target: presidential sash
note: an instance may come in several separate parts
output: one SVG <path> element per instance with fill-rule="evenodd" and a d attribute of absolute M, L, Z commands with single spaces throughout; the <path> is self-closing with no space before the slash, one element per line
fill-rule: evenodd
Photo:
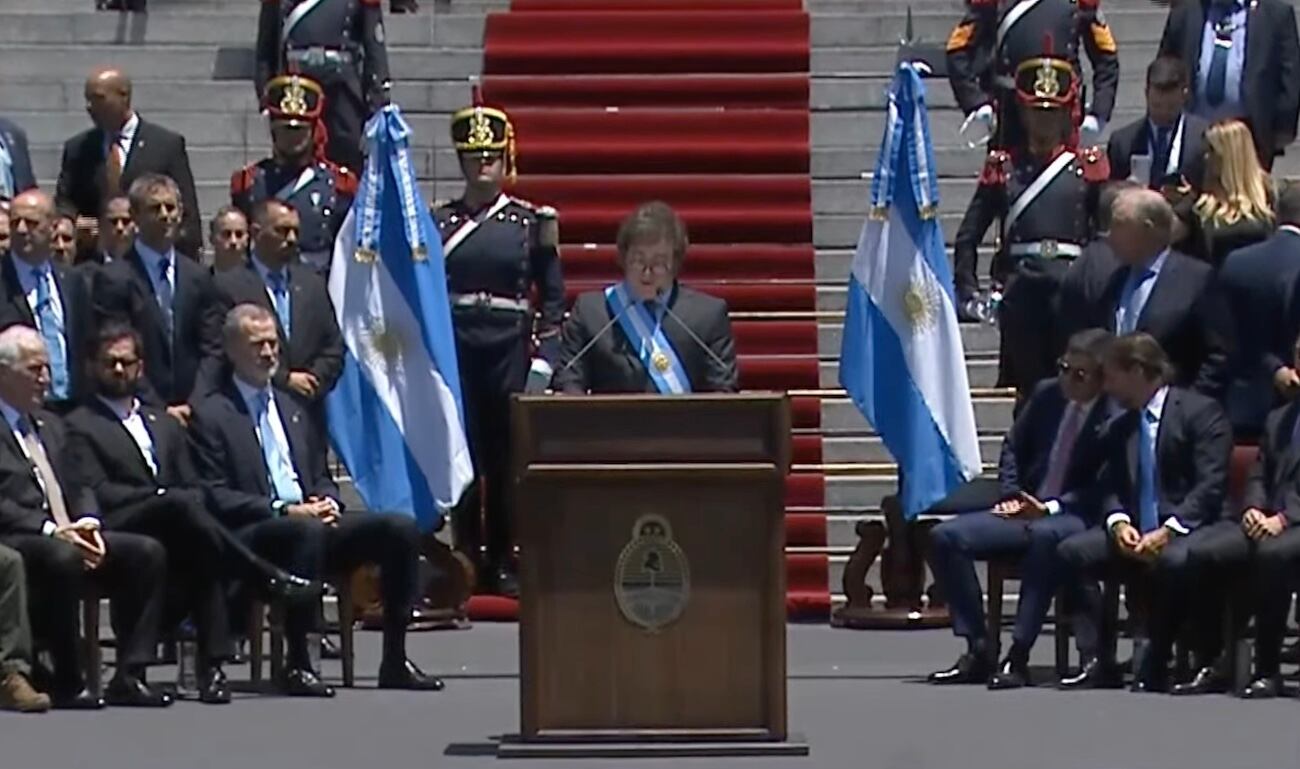
<path fill-rule="evenodd" d="M 605 288 L 606 301 L 611 317 L 619 318 L 619 325 L 637 350 L 640 359 L 656 389 L 662 394 L 683 394 L 692 392 L 690 382 L 684 367 L 671 343 L 663 332 L 662 325 L 666 310 L 662 305 L 653 311 L 646 302 L 632 300 L 624 283 L 620 282 Z"/>

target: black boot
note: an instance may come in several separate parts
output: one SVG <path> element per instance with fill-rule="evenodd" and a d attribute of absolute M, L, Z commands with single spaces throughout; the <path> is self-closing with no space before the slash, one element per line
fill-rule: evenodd
<path fill-rule="evenodd" d="M 942 685 L 953 684 L 987 684 L 991 672 L 987 647 L 982 641 L 968 641 L 968 648 L 951 667 L 930 674 L 927 679 L 929 683 Z"/>
<path fill-rule="evenodd" d="M 1017 689 L 1029 685 L 1031 680 L 1028 664 L 1028 652 L 1013 645 L 1007 656 L 990 679 L 988 685 L 989 690 L 1000 690 Z"/>

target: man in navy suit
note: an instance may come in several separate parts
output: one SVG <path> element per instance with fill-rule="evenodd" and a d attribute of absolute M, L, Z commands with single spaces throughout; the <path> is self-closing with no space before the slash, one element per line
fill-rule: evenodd
<path fill-rule="evenodd" d="M 1268 240 L 1234 251 L 1227 256 L 1219 272 L 1219 278 L 1238 333 L 1238 342 L 1225 405 L 1237 440 L 1258 438 L 1271 406 L 1278 403 L 1278 393 L 1291 398 L 1300 391 L 1300 376 L 1291 364 L 1291 346 L 1300 329 L 1300 309 L 1295 292 L 1300 275 L 1300 185 L 1289 183 L 1283 187 L 1277 202 L 1278 230 Z"/>
<path fill-rule="evenodd" d="M 37 186 L 30 157 L 27 135 L 18 125 L 4 118 L 0 118 L 0 199 L 9 200 L 21 193 Z"/>
<path fill-rule="evenodd" d="M 1192 604 L 1189 553 L 1205 536 L 1222 513 L 1232 444 L 1231 430 L 1219 403 L 1195 391 L 1171 385 L 1174 369 L 1153 336 L 1138 332 L 1119 337 L 1108 349 L 1104 361 L 1105 391 L 1126 412 L 1110 426 L 1103 451 L 1108 460 L 1099 485 L 1107 493 L 1101 509 L 1105 524 L 1073 536 L 1060 545 L 1057 555 L 1070 571 L 1067 579 L 1084 580 L 1083 601 L 1075 624 L 1085 663 L 1078 675 L 1061 681 L 1063 688 L 1117 685 L 1119 676 L 1114 660 L 1115 633 L 1092 580 L 1113 569 L 1150 583 L 1148 626 L 1149 652 L 1135 672 L 1134 691 L 1167 691 L 1168 665 L 1175 631 Z"/>
<path fill-rule="evenodd" d="M 1146 115 L 1114 131 L 1109 140 L 1107 148 L 1112 179 L 1132 179 L 1157 190 L 1168 177 L 1181 176 L 1197 189 L 1201 187 L 1204 168 L 1204 133 L 1209 123 L 1203 118 L 1185 111 L 1189 91 L 1189 74 L 1186 66 L 1181 60 L 1171 57 L 1159 57 L 1149 64 L 1146 75 Z"/>
<path fill-rule="evenodd" d="M 966 639 L 968 649 L 951 668 L 929 676 L 932 683 L 982 683 L 987 681 L 991 689 L 1019 688 L 1028 682 L 1028 657 L 1056 590 L 1059 572 L 1055 549 L 1062 540 L 1087 528 L 1092 509 L 1081 492 L 1093 481 L 1099 461 L 1098 432 L 1108 408 L 1102 391 L 1101 358 L 1113 335 L 1102 329 L 1089 329 L 1072 336 L 1058 366 L 1059 376 L 1039 383 L 1003 442 L 999 471 L 1002 499 L 989 511 L 964 514 L 937 526 L 932 533 L 932 569 L 949 602 L 955 634 Z M 973 561 L 980 557 L 1022 555 L 1022 589 L 1011 649 L 992 676 L 981 591 Z"/>

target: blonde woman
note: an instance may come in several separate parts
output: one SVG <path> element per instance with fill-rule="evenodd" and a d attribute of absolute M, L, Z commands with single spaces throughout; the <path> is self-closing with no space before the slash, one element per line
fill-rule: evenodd
<path fill-rule="evenodd" d="M 1189 230 L 1186 244 L 1188 251 L 1218 267 L 1232 250 L 1267 239 L 1275 227 L 1274 201 L 1275 195 L 1271 178 L 1258 161 L 1251 133 L 1246 125 L 1237 119 L 1216 122 L 1207 130 L 1205 138 L 1206 153 L 1204 189 L 1198 196 L 1189 196 L 1182 206 L 1176 205 Z"/>

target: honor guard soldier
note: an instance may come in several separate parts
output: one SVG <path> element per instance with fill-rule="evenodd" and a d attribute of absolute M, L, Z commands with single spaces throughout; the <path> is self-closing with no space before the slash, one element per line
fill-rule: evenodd
<path fill-rule="evenodd" d="M 257 203 L 273 197 L 292 205 L 300 216 L 299 250 L 303 261 L 323 272 L 328 270 L 335 238 L 352 203 L 359 182 L 354 173 L 325 159 L 320 122 L 325 101 L 321 86 L 307 77 L 295 75 L 276 77 L 266 85 L 263 107 L 270 120 L 273 155 L 234 173 L 231 182 L 231 202 L 250 218 Z"/>
<path fill-rule="evenodd" d="M 1023 149 L 990 151 L 975 193 L 955 238 L 955 270 L 959 301 L 967 318 L 977 289 L 977 249 L 990 225 L 998 221 L 998 245 L 991 270 L 995 286 L 1006 286 L 997 314 L 1001 327 L 1000 386 L 1014 386 L 1020 395 L 1028 395 L 1036 382 L 1051 375 L 1064 337 L 1055 327 L 1055 298 L 1066 270 L 1092 236 L 1097 196 L 1110 174 L 1106 155 L 1101 148 L 1078 149 L 1069 141 L 1073 131 L 1071 121 L 1079 90 L 1077 74 L 1069 60 L 1047 56 L 1023 61 L 1016 74 L 1019 115 L 1026 139 Z"/>
<path fill-rule="evenodd" d="M 355 172 L 361 168 L 363 158 L 362 131 L 366 121 L 373 110 L 387 103 L 391 86 L 380 0 L 262 0 L 257 37 L 255 82 L 260 98 L 273 77 L 288 73 L 307 75 L 322 85 L 326 99 L 325 125 L 328 130 L 327 158 Z"/>
<path fill-rule="evenodd" d="M 564 314 L 565 295 L 558 248 L 556 211 L 514 198 L 502 191 L 515 172 L 514 129 L 504 111 L 475 105 L 458 111 L 451 118 L 451 135 L 467 185 L 463 198 L 435 208 L 434 216 L 442 235 L 470 443 L 480 482 L 452 514 L 457 546 L 478 563 L 481 517 L 485 523 L 487 570 L 481 570 L 483 588 L 508 595 L 517 593 L 509 501 L 510 422 L 509 397 L 516 392 L 545 390 L 559 352 L 558 330 Z"/>
<path fill-rule="evenodd" d="M 1015 75 L 1022 62 L 1043 55 L 1045 37 L 1065 43 L 1064 55 L 1079 73 L 1079 44 L 1085 48 L 1094 72 L 1089 114 L 1082 119 L 1082 132 L 1094 142 L 1111 116 L 1119 78 L 1117 45 L 1100 9 L 1100 0 L 967 0 L 967 11 L 946 42 L 949 79 L 959 108 L 968 116 L 962 128 L 964 134 L 972 122 L 981 122 L 989 131 L 991 149 L 1018 149 L 1024 137 L 1015 117 Z M 1074 124 L 1079 126 L 1082 98 L 1075 106 Z"/>

